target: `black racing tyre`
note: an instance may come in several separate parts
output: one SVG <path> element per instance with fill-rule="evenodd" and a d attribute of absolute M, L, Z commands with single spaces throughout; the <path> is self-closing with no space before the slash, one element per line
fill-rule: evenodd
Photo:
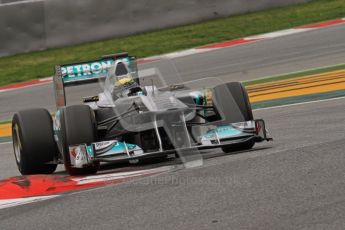
<path fill-rule="evenodd" d="M 77 175 L 94 174 L 98 171 L 99 167 L 99 162 L 95 162 L 94 164 L 84 168 L 74 168 L 71 164 L 68 146 L 87 143 L 86 144 L 94 142 L 97 140 L 97 128 L 94 113 L 89 106 L 85 105 L 73 105 L 64 108 L 61 112 L 61 125 L 62 151 L 65 168 L 67 172 L 71 175 Z"/>
<path fill-rule="evenodd" d="M 226 84 L 231 94 L 238 106 L 243 116 L 244 121 L 247 121 L 254 120 L 251 105 L 249 101 L 249 97 L 247 92 L 245 88 L 242 83 L 238 82 L 231 82 Z M 256 140 L 252 139 L 251 140 L 241 143 L 229 145 L 222 147 L 223 152 L 227 153 L 237 151 L 246 150 L 251 149 L 254 145 Z"/>
<path fill-rule="evenodd" d="M 245 88 L 242 83 L 238 82 L 230 82 L 226 84 L 228 88 L 240 109 L 244 117 L 245 121 L 249 121 L 254 119 L 253 116 L 251 105 L 249 101 L 249 97 L 247 92 Z"/>
<path fill-rule="evenodd" d="M 54 139 L 52 120 L 51 116 L 46 109 L 30 109 L 17 112 L 13 117 L 12 122 L 12 136 L 15 159 L 19 170 L 22 175 L 39 174 L 51 174 L 56 170 L 57 164 L 52 162 L 57 158 L 58 152 L 57 146 Z"/>

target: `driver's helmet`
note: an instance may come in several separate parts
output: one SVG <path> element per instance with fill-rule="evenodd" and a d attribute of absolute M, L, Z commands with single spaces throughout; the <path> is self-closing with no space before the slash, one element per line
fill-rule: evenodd
<path fill-rule="evenodd" d="M 127 74 L 119 76 L 116 76 L 115 79 L 114 88 L 120 89 L 120 95 L 125 96 L 131 96 L 138 95 L 142 95 L 142 90 L 140 86 L 137 82 L 133 77 L 131 73 L 127 73 Z"/>
<path fill-rule="evenodd" d="M 116 76 L 115 85 L 115 87 L 120 87 L 125 89 L 129 89 L 138 86 L 136 82 L 133 78 L 133 76 L 129 73 L 127 73 L 127 74 L 119 76 Z"/>

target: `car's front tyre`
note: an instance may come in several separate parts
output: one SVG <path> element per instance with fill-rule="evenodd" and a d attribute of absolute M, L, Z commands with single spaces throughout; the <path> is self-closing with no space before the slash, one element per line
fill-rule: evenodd
<path fill-rule="evenodd" d="M 95 119 L 94 113 L 89 106 L 85 105 L 73 105 L 63 108 L 61 111 L 60 121 L 61 123 L 61 137 L 63 159 L 66 171 L 71 175 L 75 175 L 94 174 L 98 171 L 99 167 L 99 162 L 95 162 L 92 164 L 83 168 L 74 168 L 71 162 L 69 151 L 69 146 L 73 145 L 84 144 L 89 144 L 97 140 L 97 127 Z"/>
<path fill-rule="evenodd" d="M 250 103 L 248 94 L 245 88 L 242 83 L 238 82 L 228 82 L 230 83 L 226 83 L 226 85 L 221 87 L 227 87 L 228 93 L 229 91 L 236 104 L 238 108 L 238 111 L 241 113 L 242 119 L 234 122 L 241 122 L 254 120 L 251 105 Z M 222 147 L 223 152 L 228 153 L 236 151 L 246 150 L 250 149 L 255 145 L 255 141 L 254 139 L 250 139 L 250 140 L 240 143 L 232 144 L 225 146 Z M 226 101 L 226 98 L 222 99 Z"/>

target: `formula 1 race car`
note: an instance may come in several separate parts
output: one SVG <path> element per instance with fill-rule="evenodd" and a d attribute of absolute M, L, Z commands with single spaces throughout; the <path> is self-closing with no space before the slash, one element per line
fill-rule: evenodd
<path fill-rule="evenodd" d="M 145 158 L 164 157 L 180 157 L 184 163 L 200 158 L 200 151 L 204 149 L 220 148 L 226 153 L 239 150 L 251 149 L 257 141 L 271 140 L 266 131 L 265 123 L 262 119 L 254 120 L 247 93 L 243 85 L 238 82 L 225 83 L 215 78 L 208 78 L 187 82 L 178 79 L 180 75 L 170 71 L 168 80 L 175 82 L 167 84 L 162 72 L 167 71 L 166 66 L 138 71 L 135 57 L 123 54 L 109 55 L 94 61 L 57 66 L 53 77 L 57 110 L 53 118 L 46 109 L 32 109 L 20 111 L 14 115 L 12 123 L 14 153 L 19 170 L 22 174 L 49 174 L 54 172 L 58 164 L 64 164 L 67 172 L 71 175 L 90 174 L 96 173 L 99 168 L 101 162 L 115 162 L 124 161 L 135 163 Z M 89 83 L 94 83 L 101 87 L 102 91 L 96 95 L 83 98 L 83 103 L 76 105 L 66 105 L 66 96 L 65 91 L 67 86 L 83 85 Z"/>

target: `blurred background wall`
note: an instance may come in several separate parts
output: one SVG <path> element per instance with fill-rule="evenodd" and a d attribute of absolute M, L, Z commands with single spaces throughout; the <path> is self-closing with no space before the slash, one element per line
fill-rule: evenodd
<path fill-rule="evenodd" d="M 0 0 L 0 56 L 4 56 L 32 51 L 64 46 L 105 39 L 164 28 L 203 21 L 210 19 L 266 9 L 276 7 L 306 2 L 310 0 Z"/>

